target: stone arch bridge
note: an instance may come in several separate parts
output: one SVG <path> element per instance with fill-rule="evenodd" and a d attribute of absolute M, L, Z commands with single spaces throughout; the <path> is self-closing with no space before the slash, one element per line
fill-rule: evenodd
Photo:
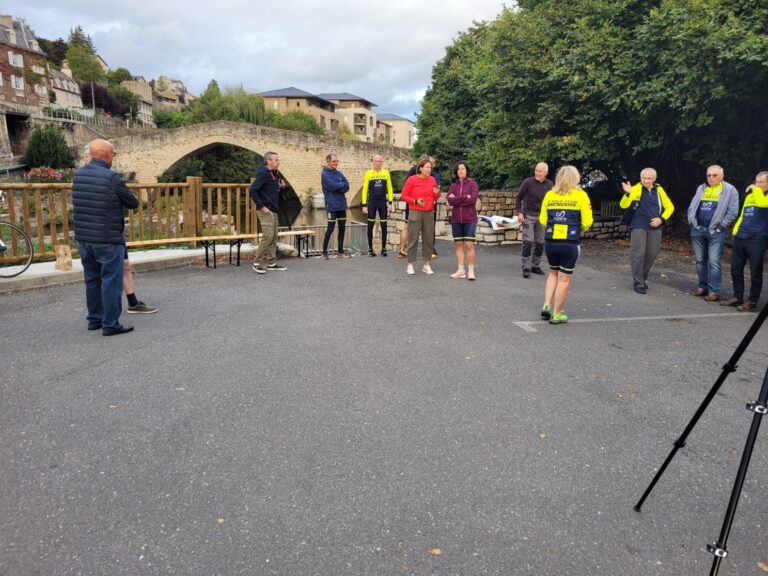
<path fill-rule="evenodd" d="M 382 155 L 384 167 L 392 171 L 410 169 L 410 150 L 383 145 L 340 139 L 336 137 L 284 130 L 251 124 L 225 121 L 217 121 L 172 129 L 119 137 L 111 139 L 118 153 L 115 162 L 115 169 L 123 173 L 136 172 L 136 181 L 144 183 L 156 182 L 158 176 L 184 158 L 219 144 L 230 144 L 250 150 L 262 156 L 269 151 L 278 152 L 281 160 L 280 170 L 288 182 L 302 199 L 310 194 L 321 193 L 320 178 L 326 155 L 331 152 L 336 153 L 340 160 L 339 168 L 351 183 L 348 198 L 351 202 L 361 189 L 365 171 L 371 167 L 371 157 L 377 153 Z"/>

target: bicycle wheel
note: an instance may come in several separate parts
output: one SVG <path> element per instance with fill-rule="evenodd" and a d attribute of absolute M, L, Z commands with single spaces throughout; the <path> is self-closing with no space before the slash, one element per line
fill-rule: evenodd
<path fill-rule="evenodd" d="M 16 276 L 22 273 L 30 266 L 33 256 L 33 247 L 30 239 L 22 229 L 9 223 L 4 222 L 0 222 L 0 278 L 8 278 Z"/>

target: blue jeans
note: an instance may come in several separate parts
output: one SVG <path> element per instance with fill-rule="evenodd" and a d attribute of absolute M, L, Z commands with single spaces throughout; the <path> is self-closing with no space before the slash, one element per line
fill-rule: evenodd
<path fill-rule="evenodd" d="M 726 233 L 724 230 L 713 234 L 705 227 L 700 226 L 691 230 L 691 237 L 696 260 L 696 264 L 699 288 L 706 290 L 710 293 L 720 294 L 721 289 L 722 261 Z"/>
<path fill-rule="evenodd" d="M 101 324 L 104 331 L 117 329 L 121 326 L 119 320 L 122 311 L 121 302 L 123 287 L 123 278 L 125 246 L 116 244 L 86 243 L 78 242 L 78 248 L 84 271 L 86 298 L 88 312 L 87 319 L 90 326 Z"/>

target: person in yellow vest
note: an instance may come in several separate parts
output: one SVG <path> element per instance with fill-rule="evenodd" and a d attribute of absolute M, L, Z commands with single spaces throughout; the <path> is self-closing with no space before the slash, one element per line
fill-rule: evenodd
<path fill-rule="evenodd" d="M 539 220 L 545 228 L 545 250 L 550 270 L 546 280 L 544 304 L 541 311 L 541 318 L 547 320 L 552 324 L 566 323 L 568 319 L 563 307 L 568 295 L 572 277 L 579 254 L 581 233 L 589 229 L 593 222 L 591 203 L 587 193 L 579 187 L 580 174 L 574 166 L 566 165 L 559 169 L 556 176 L 554 188 L 545 195 L 542 202 Z"/>
<path fill-rule="evenodd" d="M 757 174 L 754 184 L 747 188 L 748 194 L 745 198 L 740 217 L 734 226 L 731 271 L 733 294 L 732 298 L 719 302 L 725 306 L 734 306 L 741 312 L 756 312 L 759 299 L 762 288 L 764 255 L 768 246 L 768 170 Z M 749 261 L 751 282 L 748 300 L 743 301 L 744 285 L 744 265 Z"/>
<path fill-rule="evenodd" d="M 388 224 L 387 220 L 389 204 L 393 202 L 393 188 L 389 171 L 382 167 L 382 156 L 377 154 L 372 157 L 373 168 L 368 170 L 364 176 L 362 192 L 362 212 L 367 215 L 367 235 L 369 251 L 369 256 L 374 257 L 376 255 L 373 249 L 373 232 L 377 214 L 378 214 L 381 231 L 381 256 L 386 257 L 387 229 Z"/>
<path fill-rule="evenodd" d="M 627 210 L 623 221 L 630 226 L 630 263 L 633 279 L 634 291 L 640 294 L 646 294 L 648 275 L 660 249 L 662 234 L 662 226 L 669 218 L 675 209 L 662 186 L 656 183 L 657 173 L 654 168 L 644 168 L 640 174 L 640 182 L 633 186 L 628 182 L 621 183 L 624 193 L 620 201 L 620 207 Z"/>

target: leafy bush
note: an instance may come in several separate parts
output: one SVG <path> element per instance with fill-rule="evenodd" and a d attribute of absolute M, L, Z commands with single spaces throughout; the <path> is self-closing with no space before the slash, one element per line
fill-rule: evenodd
<path fill-rule="evenodd" d="M 32 167 L 48 166 L 55 169 L 68 168 L 74 166 L 72 155 L 61 130 L 58 126 L 47 125 L 43 127 L 36 126 L 29 139 L 24 157 L 25 164 Z"/>

